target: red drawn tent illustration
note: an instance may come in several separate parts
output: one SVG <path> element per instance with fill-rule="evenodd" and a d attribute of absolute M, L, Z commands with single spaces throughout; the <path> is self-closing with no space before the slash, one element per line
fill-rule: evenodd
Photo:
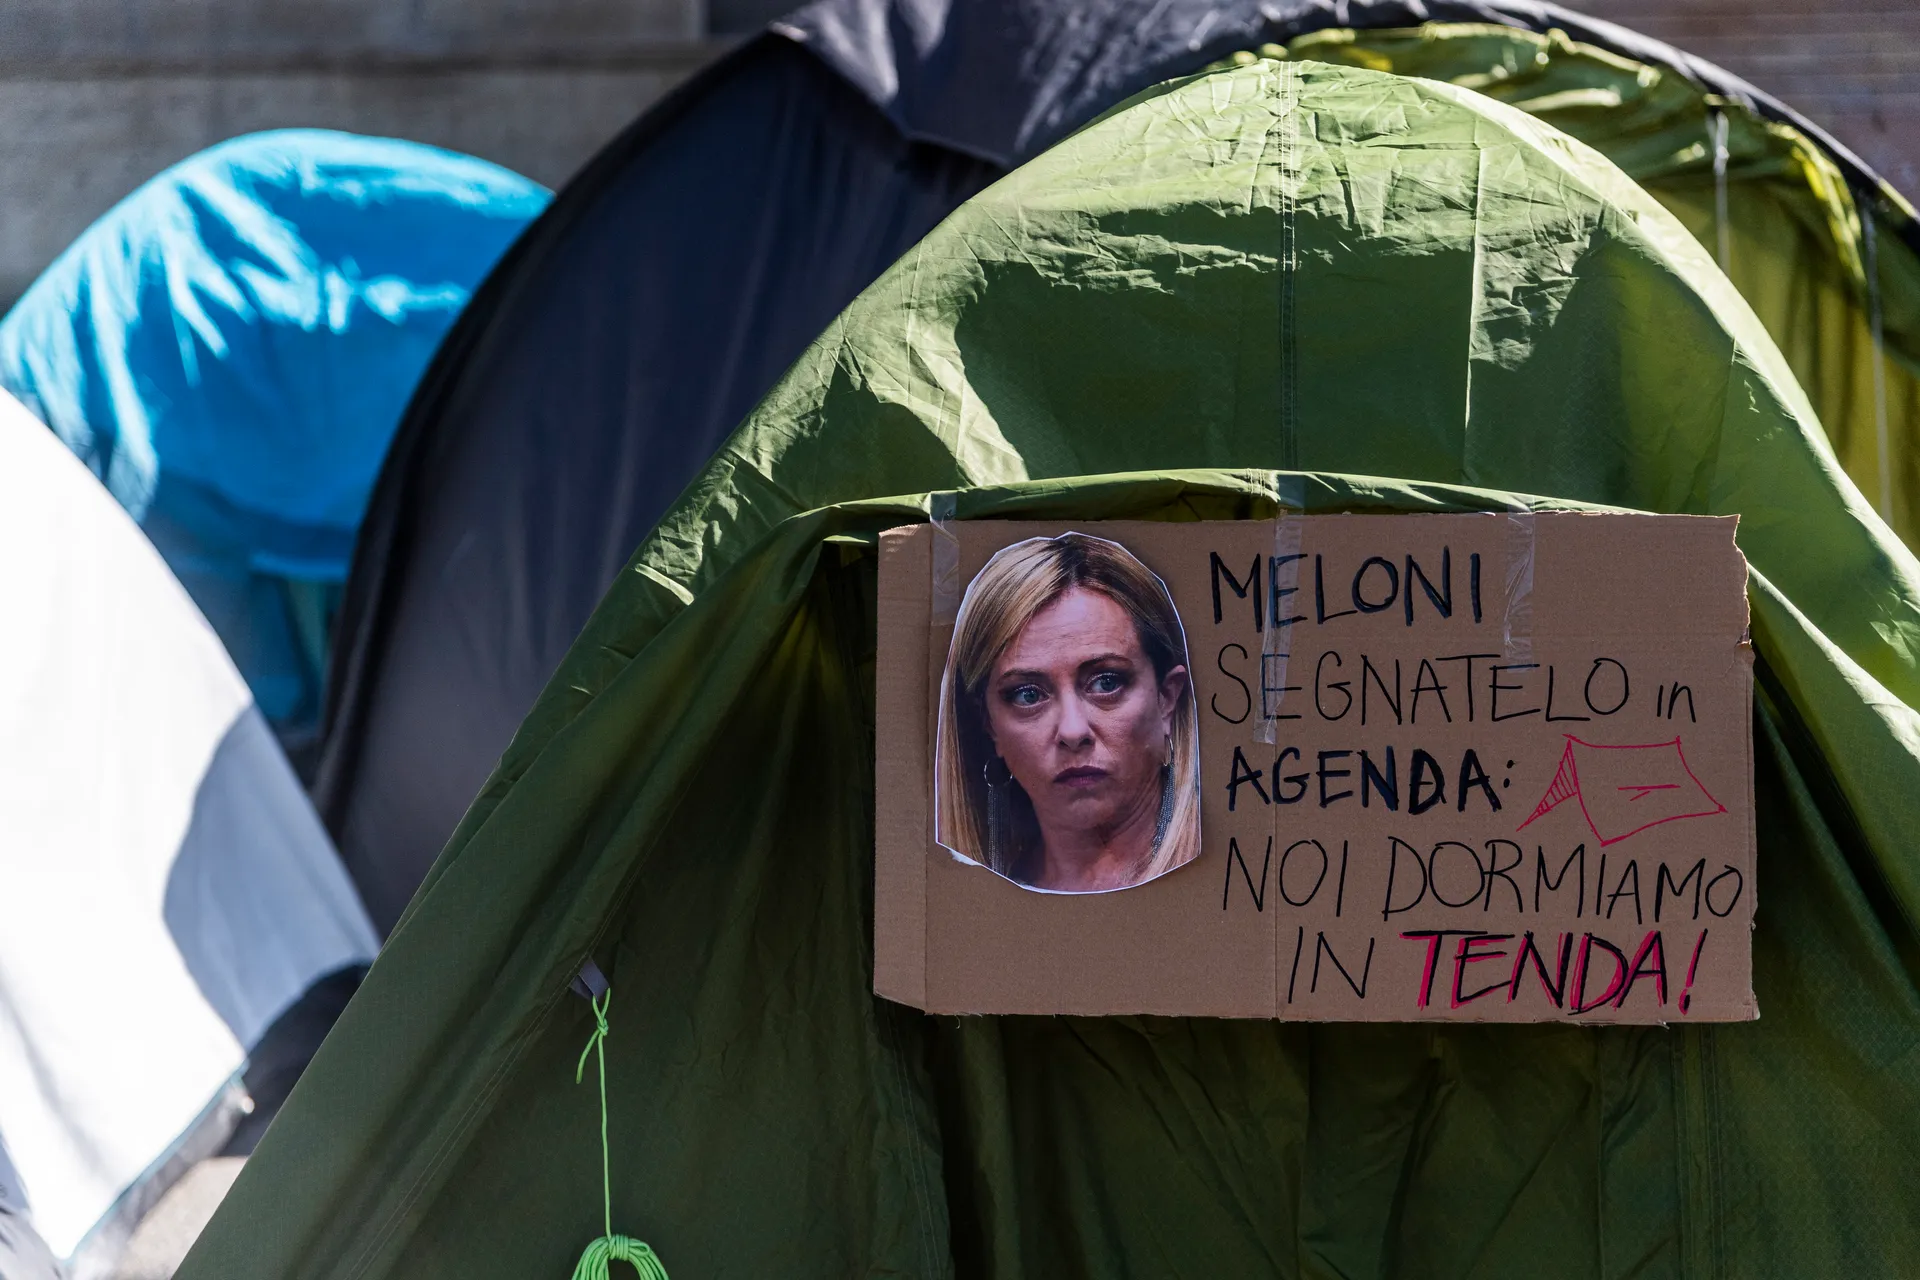
<path fill-rule="evenodd" d="M 1567 744 L 1547 791 L 1521 829 L 1568 801 L 1576 801 L 1587 823 L 1602 846 L 1611 845 L 1648 828 L 1668 822 L 1725 813 L 1726 809 L 1703 786 L 1686 763 L 1679 737 L 1660 743 L 1633 745 L 1600 745 L 1566 735 Z"/>

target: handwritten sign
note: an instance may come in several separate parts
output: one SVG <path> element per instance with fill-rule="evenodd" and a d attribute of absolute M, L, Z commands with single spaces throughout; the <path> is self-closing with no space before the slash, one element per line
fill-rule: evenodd
<path fill-rule="evenodd" d="M 893 530 L 883 538 L 879 619 L 875 992 L 936 1012 L 1256 1016 L 1288 1019 L 1655 1022 L 1753 1019 L 1749 945 L 1755 899 L 1746 571 L 1730 518 L 1545 513 L 1506 515 L 1319 516 L 1260 522 L 1043 524 L 983 522 Z M 1151 583 L 1162 583 L 1179 625 L 1154 612 Z M 1151 572 L 1130 576 L 1110 545 Z"/>

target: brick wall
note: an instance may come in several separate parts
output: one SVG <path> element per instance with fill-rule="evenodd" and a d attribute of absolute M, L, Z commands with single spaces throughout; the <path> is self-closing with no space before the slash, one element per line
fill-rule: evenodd
<path fill-rule="evenodd" d="M 1775 96 L 1831 132 L 1910 199 L 1920 199 L 1920 0 L 1572 0 L 1567 7 L 1621 24 L 1712 61 Z"/>

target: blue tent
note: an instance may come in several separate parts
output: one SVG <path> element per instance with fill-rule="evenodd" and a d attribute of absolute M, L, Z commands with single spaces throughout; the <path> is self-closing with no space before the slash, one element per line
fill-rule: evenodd
<path fill-rule="evenodd" d="M 545 188 L 476 158 L 412 143 L 317 130 L 287 130 L 244 136 L 201 152 L 147 182 L 89 228 L 0 320 L 0 385 L 23 401 L 83 459 L 142 525 L 222 637 L 282 740 L 296 751 L 317 729 L 329 618 L 376 475 L 418 377 L 477 283 L 550 198 Z"/>

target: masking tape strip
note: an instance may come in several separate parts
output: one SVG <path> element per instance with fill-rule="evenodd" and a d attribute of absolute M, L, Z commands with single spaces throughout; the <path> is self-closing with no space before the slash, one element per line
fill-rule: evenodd
<path fill-rule="evenodd" d="M 1503 636 L 1503 655 L 1508 661 L 1531 662 L 1533 655 L 1533 597 L 1536 544 L 1536 518 L 1530 510 L 1511 512 L 1507 515 Z"/>
<path fill-rule="evenodd" d="M 1276 740 L 1278 719 L 1286 701 L 1287 676 L 1293 637 L 1293 627 L 1278 624 L 1298 588 L 1303 526 L 1298 516 L 1304 506 L 1304 476 L 1282 472 L 1274 477 L 1275 500 L 1282 509 L 1274 521 L 1273 542 L 1267 563 L 1260 671 L 1260 717 L 1254 729 L 1255 740 L 1271 746 Z"/>
<path fill-rule="evenodd" d="M 1264 588 L 1266 612 L 1260 667 L 1259 717 L 1254 736 L 1261 743 L 1270 745 L 1276 742 L 1278 717 L 1293 710 L 1288 698 L 1288 667 L 1294 637 L 1292 626 L 1281 624 L 1298 592 L 1301 557 L 1302 521 L 1284 514 L 1275 520 L 1273 542 L 1267 564 Z"/>
<path fill-rule="evenodd" d="M 956 621 L 960 598 L 959 567 L 959 544 L 954 522 L 957 511 L 957 493 L 946 491 L 929 494 L 929 516 L 934 532 L 931 561 L 931 620 L 934 626 L 952 626 Z"/>

